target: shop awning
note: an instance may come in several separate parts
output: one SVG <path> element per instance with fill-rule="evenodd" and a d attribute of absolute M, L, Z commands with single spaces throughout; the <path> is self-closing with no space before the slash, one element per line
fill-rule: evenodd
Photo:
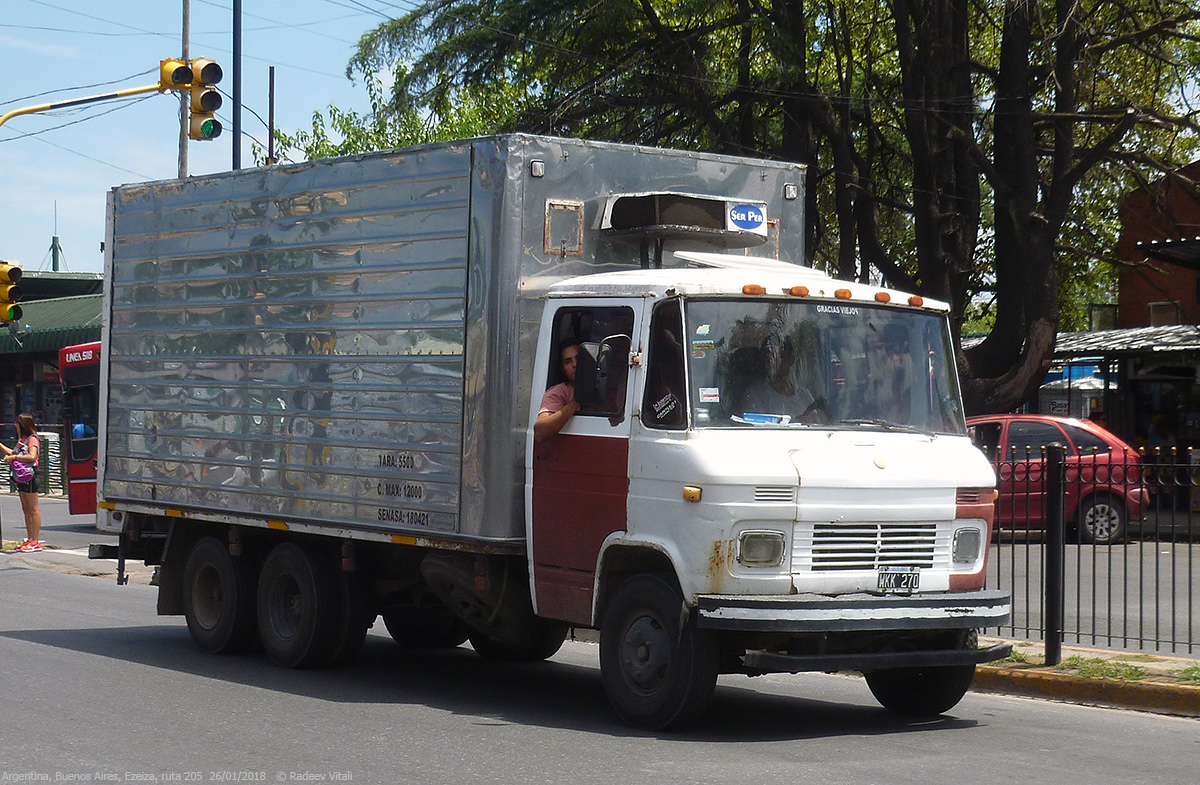
<path fill-rule="evenodd" d="M 12 354 L 46 352 L 54 352 L 63 347 L 100 339 L 101 327 L 102 294 L 94 294 L 32 301 L 20 303 L 23 314 L 17 325 L 15 337 L 6 325 L 0 325 L 0 354 Z"/>
<path fill-rule="evenodd" d="M 1171 352 L 1200 352 L 1200 325 L 1173 325 L 1171 326 L 1131 328 L 1085 332 L 1058 333 L 1054 354 L 1055 359 L 1065 359 L 1083 356 L 1109 356 L 1132 355 L 1150 352 L 1166 353 Z"/>
<path fill-rule="evenodd" d="M 1141 241 L 1136 244 L 1137 249 L 1143 253 L 1146 258 L 1166 262 L 1191 269 L 1200 271 L 1200 237 L 1195 238 L 1154 241 Z"/>

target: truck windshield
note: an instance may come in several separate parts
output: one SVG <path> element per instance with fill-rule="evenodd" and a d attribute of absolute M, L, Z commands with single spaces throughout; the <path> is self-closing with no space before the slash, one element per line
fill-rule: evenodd
<path fill-rule="evenodd" d="M 966 433 L 946 319 L 934 313 L 860 305 L 789 301 L 691 300 L 686 307 L 692 424 L 697 428 L 800 427 L 807 425 L 852 429 L 863 428 L 957 434 Z"/>

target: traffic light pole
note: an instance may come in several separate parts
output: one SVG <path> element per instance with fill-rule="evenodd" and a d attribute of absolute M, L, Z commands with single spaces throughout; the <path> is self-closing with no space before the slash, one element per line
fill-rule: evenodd
<path fill-rule="evenodd" d="M 184 91 L 180 91 L 180 125 L 178 163 L 178 176 L 181 180 L 187 178 L 189 169 L 188 145 L 190 122 L 190 95 Z M 190 60 L 190 0 L 182 0 L 182 33 L 181 56 L 184 61 Z"/>
<path fill-rule="evenodd" d="M 0 126 L 14 117 L 41 112 L 66 108 L 103 101 L 121 98 L 133 95 L 159 91 L 161 87 L 157 84 L 126 89 L 104 94 L 54 103 L 40 104 L 15 109 L 0 116 Z"/>

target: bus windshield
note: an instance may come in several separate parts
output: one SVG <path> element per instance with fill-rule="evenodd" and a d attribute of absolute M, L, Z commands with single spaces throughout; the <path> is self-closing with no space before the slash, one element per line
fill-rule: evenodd
<path fill-rule="evenodd" d="M 699 428 L 786 427 L 869 428 L 964 435 L 965 425 L 946 319 L 937 313 L 851 304 L 789 300 L 788 301 L 740 300 L 696 300 L 686 303 L 686 323 L 692 424 Z"/>

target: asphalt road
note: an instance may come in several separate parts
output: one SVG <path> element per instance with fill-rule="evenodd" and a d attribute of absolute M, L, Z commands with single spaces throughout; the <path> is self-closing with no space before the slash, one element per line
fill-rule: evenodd
<path fill-rule="evenodd" d="M 827 675 L 722 677 L 708 722 L 689 733 L 658 734 L 628 729 L 615 720 L 603 696 L 595 645 L 572 642 L 548 664 L 510 665 L 481 662 L 468 647 L 440 653 L 406 653 L 375 629 L 357 664 L 339 671 L 289 671 L 272 667 L 262 655 L 214 657 L 194 649 L 181 618 L 157 618 L 153 587 L 27 568 L 6 555 L 0 557 L 0 654 L 6 685 L 0 707 L 0 775 L 11 781 L 299 782 L 462 783 L 902 783 L 961 785 L 964 776 L 1030 783 L 1191 783 L 1200 769 L 1200 721 L 972 692 L 947 717 L 916 723 L 893 718 L 877 706 L 860 678 Z"/>

